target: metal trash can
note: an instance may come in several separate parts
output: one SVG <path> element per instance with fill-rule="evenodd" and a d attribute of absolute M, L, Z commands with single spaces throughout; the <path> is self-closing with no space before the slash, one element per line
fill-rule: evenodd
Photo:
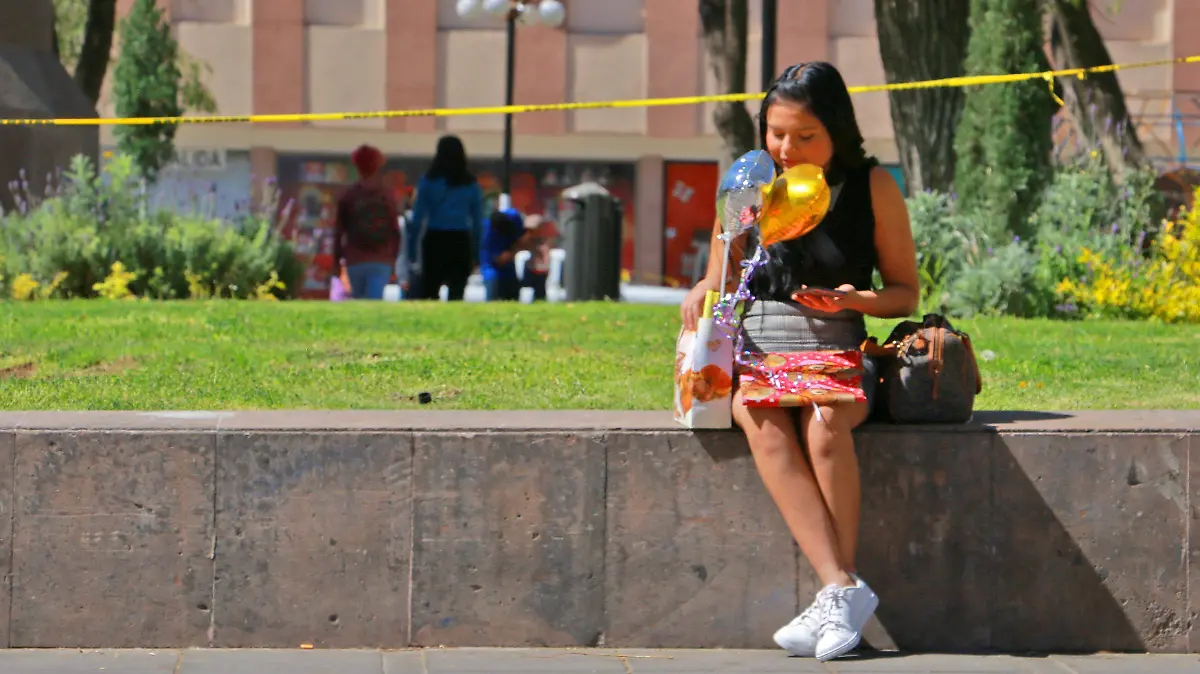
<path fill-rule="evenodd" d="M 596 182 L 588 182 L 563 190 L 560 220 L 565 256 L 563 271 L 563 282 L 567 301 L 581 301 L 610 299 L 620 301 L 620 287 L 623 213 L 621 201 Z"/>

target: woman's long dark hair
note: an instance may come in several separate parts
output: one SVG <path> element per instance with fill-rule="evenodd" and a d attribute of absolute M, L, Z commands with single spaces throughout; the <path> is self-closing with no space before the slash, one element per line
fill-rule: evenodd
<path fill-rule="evenodd" d="M 439 139 L 432 165 L 426 174 L 426 178 L 433 179 L 441 179 L 451 186 L 463 186 L 477 182 L 475 175 L 468 170 L 466 152 L 461 139 L 453 135 L 447 135 Z"/>
<path fill-rule="evenodd" d="M 802 105 L 821 122 L 829 134 L 833 145 L 833 157 L 825 177 L 831 186 L 842 185 L 850 172 L 872 167 L 878 164 L 876 159 L 867 155 L 849 91 L 839 71 L 831 63 L 818 61 L 793 65 L 787 68 L 770 86 L 762 103 L 758 117 L 760 147 L 765 150 L 767 145 L 767 111 L 777 101 L 786 101 Z M 803 237 L 774 244 L 767 249 L 768 262 L 758 270 L 753 286 L 756 297 L 765 292 L 772 297 L 781 298 L 798 289 L 793 269 L 811 264 L 818 259 L 830 266 L 841 264 L 840 253 L 824 233 L 818 230 Z M 758 244 L 755 230 L 751 230 L 747 243 L 747 255 L 751 254 Z"/>

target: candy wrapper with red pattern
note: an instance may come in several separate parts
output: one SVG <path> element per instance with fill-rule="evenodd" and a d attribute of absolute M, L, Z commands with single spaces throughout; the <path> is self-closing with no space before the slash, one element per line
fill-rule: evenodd
<path fill-rule="evenodd" d="M 845 402 L 866 402 L 866 397 L 862 388 L 863 364 L 863 353 L 859 350 L 817 351 L 794 353 L 749 353 L 738 366 L 739 384 L 746 407 L 798 407 L 810 405 L 826 405 Z"/>

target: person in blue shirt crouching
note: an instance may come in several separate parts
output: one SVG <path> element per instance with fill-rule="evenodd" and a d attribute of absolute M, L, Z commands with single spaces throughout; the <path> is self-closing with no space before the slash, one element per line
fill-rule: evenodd
<path fill-rule="evenodd" d="M 530 249 L 532 242 L 525 229 L 523 217 L 517 209 L 510 208 L 493 212 L 487 223 L 481 248 L 480 271 L 483 279 L 487 301 L 519 301 L 521 285 L 517 272 L 515 261 L 516 252 Z"/>

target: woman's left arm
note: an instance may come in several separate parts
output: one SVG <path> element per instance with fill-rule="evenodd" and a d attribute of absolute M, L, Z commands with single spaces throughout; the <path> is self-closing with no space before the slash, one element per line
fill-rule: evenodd
<path fill-rule="evenodd" d="M 906 203 L 897 183 L 890 173 L 882 167 L 875 167 L 870 174 L 870 185 L 873 209 L 875 214 L 875 244 L 883 287 L 879 290 L 858 290 L 849 293 L 839 303 L 842 308 L 850 308 L 867 315 L 882 318 L 901 318 L 910 316 L 919 306 L 919 283 L 915 247 Z"/>

